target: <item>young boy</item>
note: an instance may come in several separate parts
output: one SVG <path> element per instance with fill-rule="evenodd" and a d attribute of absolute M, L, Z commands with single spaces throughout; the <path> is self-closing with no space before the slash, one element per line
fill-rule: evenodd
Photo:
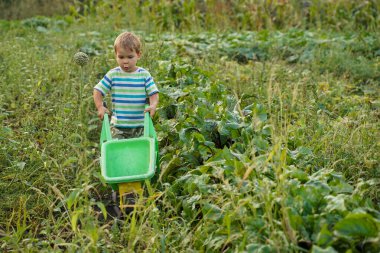
<path fill-rule="evenodd" d="M 124 138 L 138 137 L 143 134 L 144 118 L 144 112 L 149 112 L 152 118 L 155 113 L 159 99 L 157 87 L 153 79 L 148 71 L 136 65 L 141 56 L 141 43 L 139 38 L 131 32 L 124 32 L 117 37 L 114 43 L 114 48 L 116 60 L 119 66 L 110 70 L 94 88 L 93 95 L 94 100 L 98 113 L 99 118 L 102 119 L 105 113 L 109 113 L 108 109 L 103 104 L 103 97 L 109 92 L 111 92 L 112 102 L 111 130 L 113 138 L 119 139 Z M 148 98 L 150 107 L 144 108 Z"/>

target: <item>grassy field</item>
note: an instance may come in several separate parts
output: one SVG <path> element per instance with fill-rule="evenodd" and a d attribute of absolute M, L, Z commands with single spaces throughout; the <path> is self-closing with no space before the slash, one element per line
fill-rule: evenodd
<path fill-rule="evenodd" d="M 298 1 L 244 1 L 227 5 L 229 1 L 161 1 L 156 5 L 149 1 L 129 2 L 138 12 L 123 8 L 122 1 L 76 1 L 65 17 L 37 17 L 16 21 L 0 21 L 0 70 L 2 74 L 0 81 L 0 145 L 0 252 L 249 252 L 380 252 L 380 236 L 379 96 L 380 64 L 379 4 L 375 1 L 365 1 L 361 5 L 349 0 L 331 1 L 309 1 L 307 5 L 299 5 Z M 160 89 L 160 105 L 154 120 L 159 142 L 161 172 L 156 181 L 144 185 L 144 206 L 119 220 L 110 215 L 111 188 L 101 178 L 99 160 L 99 138 L 101 127 L 92 100 L 92 88 L 108 70 L 116 65 L 112 47 L 114 38 L 127 28 L 144 38 L 144 54 L 140 64 L 150 70 Z M 74 64 L 72 57 L 78 50 L 90 55 L 90 62 L 82 67 Z"/>

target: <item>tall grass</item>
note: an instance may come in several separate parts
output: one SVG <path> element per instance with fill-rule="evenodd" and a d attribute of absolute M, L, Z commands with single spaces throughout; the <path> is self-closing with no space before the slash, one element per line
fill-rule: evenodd
<path fill-rule="evenodd" d="M 48 1 L 40 0 L 0 0 L 0 19 L 14 20 L 15 19 L 24 19 L 32 17 L 38 15 L 44 16 L 63 15 L 68 13 L 69 8 L 73 3 L 73 1 L 55 0 Z"/>
<path fill-rule="evenodd" d="M 126 1 L 98 1 L 88 0 L 86 1 L 77 1 L 75 7 L 71 9 L 73 15 L 80 16 L 83 11 L 87 14 L 95 15 L 100 18 L 111 15 L 115 21 L 115 25 L 140 26 L 148 27 L 148 31 L 155 30 L 166 31 L 213 30 L 223 30 L 227 29 L 240 30 L 283 29 L 291 27 L 340 30 L 353 29 L 376 30 L 380 21 L 380 4 L 375 0 L 359 2 L 352 0 L 326 1 L 312 1 L 282 0 L 270 1 L 266 0 L 246 1 L 199 1 L 195 0 L 189 1 L 168 1 L 164 0 L 154 1 L 127 1 L 128 8 L 123 8 Z"/>
<path fill-rule="evenodd" d="M 354 85 L 356 76 L 348 77 L 336 76 L 328 73 L 320 75 L 318 70 L 314 70 L 315 66 L 307 67 L 303 64 L 290 66 L 279 60 L 265 63 L 253 62 L 247 65 L 236 65 L 230 62 L 225 63 L 218 76 L 226 78 L 221 80 L 233 89 L 242 100 L 243 107 L 254 101 L 264 103 L 270 116 L 276 136 L 292 148 L 303 146 L 313 149 L 317 158 L 318 163 L 313 165 L 327 167 L 342 172 L 346 177 L 356 183 L 361 180 L 373 179 L 378 173 L 378 155 L 375 151 L 378 147 L 378 137 L 377 133 L 378 121 L 375 93 L 380 90 L 375 83 L 366 78 L 360 79 L 369 82 L 368 86 L 359 87 Z M 340 65 L 332 64 L 327 66 L 333 68 L 339 72 Z M 372 65 L 363 65 L 362 68 L 371 68 Z M 351 59 L 347 57 L 343 64 Z M 358 95 L 365 89 L 365 94 Z M 304 165 L 314 167 L 310 163 Z"/>
<path fill-rule="evenodd" d="M 151 30 L 171 31 L 208 30 L 223 30 L 227 29 L 242 30 L 283 29 L 291 27 L 340 30 L 352 29 L 367 30 L 376 30 L 380 22 L 380 4 L 374 0 L 359 2 L 352 0 L 324 1 L 313 1 L 282 0 L 270 1 L 266 0 L 244 1 L 230 1 L 224 0 L 202 1 L 198 0 L 184 1 L 177 0 L 173 1 L 160 0 L 156 1 L 138 1 L 80 0 L 66 1 L 56 0 L 52 1 L 22 0 L 13 1 L 1 0 L 0 5 L 1 9 L 0 18 L 5 19 L 23 19 L 38 15 L 43 15 L 47 16 L 68 14 L 78 17 L 96 16 L 101 19 L 105 17 L 112 17 L 116 26 L 126 25 L 135 27 L 142 26 Z"/>

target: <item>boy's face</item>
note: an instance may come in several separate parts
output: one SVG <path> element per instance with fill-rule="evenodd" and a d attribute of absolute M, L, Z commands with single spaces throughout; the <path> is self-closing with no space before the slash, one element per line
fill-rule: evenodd
<path fill-rule="evenodd" d="M 116 53 L 115 51 L 116 59 L 118 64 L 122 69 L 123 71 L 128 72 L 133 72 L 137 70 L 137 65 L 136 67 L 137 62 L 140 58 L 140 56 L 141 54 L 127 48 L 116 47 Z"/>

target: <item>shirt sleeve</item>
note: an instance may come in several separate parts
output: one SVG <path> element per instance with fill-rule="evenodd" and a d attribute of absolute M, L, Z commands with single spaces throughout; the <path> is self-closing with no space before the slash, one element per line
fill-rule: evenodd
<path fill-rule="evenodd" d="M 111 89 L 112 85 L 112 78 L 110 76 L 110 72 L 108 72 L 99 82 L 94 88 L 95 89 L 101 92 L 101 93 L 104 97 Z"/>
<path fill-rule="evenodd" d="M 154 81 L 152 76 L 148 73 L 146 78 L 145 79 L 145 86 L 146 92 L 148 96 L 152 96 L 154 94 L 159 93 L 159 91 Z"/>

